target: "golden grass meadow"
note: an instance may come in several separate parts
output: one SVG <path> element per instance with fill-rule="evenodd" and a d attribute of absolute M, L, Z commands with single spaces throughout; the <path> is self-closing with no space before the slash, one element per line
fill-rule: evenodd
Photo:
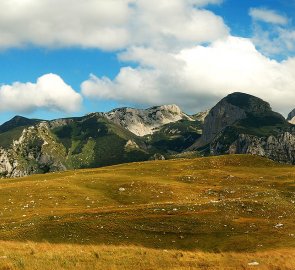
<path fill-rule="evenodd" d="M 172 269 L 295 269 L 295 167 L 279 164 L 263 158 L 244 155 L 227 156 L 134 163 L 94 169 L 80 170 L 32 176 L 18 179 L 2 179 L 0 186 L 0 269 Z"/>

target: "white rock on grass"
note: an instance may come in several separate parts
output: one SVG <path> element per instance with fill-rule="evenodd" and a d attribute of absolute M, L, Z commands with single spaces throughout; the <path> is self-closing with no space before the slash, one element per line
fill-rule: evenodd
<path fill-rule="evenodd" d="M 259 263 L 255 261 L 248 263 L 249 266 L 259 266 Z"/>

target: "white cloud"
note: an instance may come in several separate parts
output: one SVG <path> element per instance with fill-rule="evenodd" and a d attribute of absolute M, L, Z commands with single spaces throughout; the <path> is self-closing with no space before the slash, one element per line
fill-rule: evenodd
<path fill-rule="evenodd" d="M 295 52 L 295 32 L 294 28 L 288 28 L 276 27 L 265 29 L 260 26 L 257 23 L 254 27 L 253 35 L 252 39 L 257 48 L 267 55 L 272 56 L 288 57 L 290 54 Z"/>
<path fill-rule="evenodd" d="M 221 98 L 230 93 L 236 91 L 246 92 L 260 97 L 270 102 L 275 109 L 287 113 L 294 107 L 295 93 L 295 57 L 283 62 L 271 60 L 257 51 L 254 45 L 250 40 L 236 37 L 230 37 L 216 41 L 208 46 L 195 46 L 189 49 L 184 49 L 177 53 L 167 53 L 156 50 L 136 47 L 121 55 L 121 59 L 135 61 L 140 64 L 138 68 L 124 67 L 113 81 L 107 78 L 98 78 L 93 75 L 80 86 L 84 95 L 91 98 L 110 99 L 127 103 L 137 103 L 149 105 L 153 104 L 174 103 L 180 104 L 184 108 L 193 112 L 211 106 Z"/>
<path fill-rule="evenodd" d="M 193 8 L 193 4 L 200 1 L 186 0 L 188 1 L 180 0 L 159 1 L 157 0 L 138 0 L 136 6 L 134 18 L 131 25 L 131 31 L 133 34 L 133 38 L 132 45 L 140 45 L 151 46 L 155 48 L 169 49 L 174 48 L 178 48 L 186 46 L 190 46 L 197 43 L 210 42 L 227 35 L 229 31 L 222 18 L 207 10 Z"/>
<path fill-rule="evenodd" d="M 191 0 L 193 1 L 195 5 L 200 6 L 204 6 L 212 4 L 220 4 L 224 1 L 222 0 Z"/>
<path fill-rule="evenodd" d="M 263 8 L 251 8 L 249 12 L 249 15 L 255 20 L 264 22 L 274 24 L 284 25 L 288 23 L 288 19 L 287 17 L 280 14 L 274 10 L 271 10 Z"/>
<path fill-rule="evenodd" d="M 286 112 L 294 108 L 295 92 L 295 58 L 282 62 L 272 60 L 258 51 L 253 44 L 257 45 L 265 52 L 275 54 L 294 50 L 294 32 L 288 28 L 290 20 L 277 12 L 266 9 L 251 9 L 250 13 L 256 26 L 265 22 L 274 29 L 270 31 L 257 27 L 253 40 L 229 36 L 230 31 L 221 17 L 203 7 L 210 4 L 221 4 L 222 0 L 88 0 L 81 1 L 63 0 L 0 0 L 0 49 L 19 46 L 32 45 L 57 48 L 74 46 L 110 50 L 123 50 L 119 56 L 120 60 L 136 62 L 137 67 L 125 66 L 113 80 L 106 77 L 99 78 L 93 75 L 81 85 L 83 94 L 88 98 L 110 99 L 125 103 L 133 103 L 149 105 L 168 103 L 176 103 L 193 112 L 210 107 L 225 95 L 234 91 L 243 91 L 263 98 L 271 102 L 275 109 Z M 11 85 L 5 85 L 0 88 L 0 110 L 30 111 L 40 108 L 53 109 L 63 111 L 75 111 L 81 103 L 81 96 L 57 76 L 48 74 L 38 79 L 37 83 L 15 83 Z"/>
<path fill-rule="evenodd" d="M 74 46 L 110 50 L 123 49 L 131 45 L 149 45 L 165 47 L 178 47 L 184 44 L 191 44 L 197 42 L 209 42 L 227 34 L 228 30 L 221 17 L 206 10 L 195 8 L 209 4 L 220 3 L 220 0 L 171 0 L 167 1 L 149 0 L 86 0 L 82 1 L 62 0 L 0 0 L 0 48 L 5 48 L 33 45 L 56 48 Z"/>
<path fill-rule="evenodd" d="M 29 82 L 25 83 L 16 82 L 11 85 L 4 85 L 0 86 L 0 111 L 10 111 L 23 113 L 24 112 L 30 112 L 39 109 L 43 109 L 66 112 L 73 112 L 79 110 L 82 100 L 81 95 L 76 92 L 57 75 L 53 74 L 47 74 L 37 79 L 36 83 Z"/>
<path fill-rule="evenodd" d="M 63 47 L 72 46 L 93 47 L 105 49 L 113 49 L 124 46 L 128 41 L 129 35 L 126 27 L 131 11 L 128 5 L 132 0 L 86 0 L 82 1 L 62 0 L 0 0 L 0 45 L 2 48 L 32 44 L 39 46 L 50 47 Z"/>
<path fill-rule="evenodd" d="M 267 55 L 272 56 L 277 56 L 284 57 L 288 56 L 295 51 L 295 30 L 291 20 L 288 17 L 280 15 L 275 11 L 263 9 L 258 9 L 252 8 L 249 13 L 252 17 L 253 21 L 253 35 L 252 39 L 257 48 L 261 51 Z M 264 24 L 260 22 L 267 22 L 270 24 Z"/>
<path fill-rule="evenodd" d="M 295 29 L 279 29 L 279 38 L 284 42 L 286 50 L 289 51 L 295 51 Z"/>

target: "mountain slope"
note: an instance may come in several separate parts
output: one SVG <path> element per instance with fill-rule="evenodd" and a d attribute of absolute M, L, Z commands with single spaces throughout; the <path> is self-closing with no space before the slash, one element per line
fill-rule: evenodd
<path fill-rule="evenodd" d="M 92 114 L 85 117 L 75 119 L 72 123 L 53 128 L 52 131 L 65 148 L 67 155 L 66 161 L 69 168 L 82 168 L 103 166 L 133 161 L 146 160 L 150 157 L 145 142 L 140 138 L 120 126 L 115 124 L 104 117 L 97 114 Z"/>
<path fill-rule="evenodd" d="M 0 126 L 0 177 L 13 177 L 71 169 L 90 168 L 129 162 L 161 158 L 172 153 L 178 153 L 190 145 L 200 136 L 202 123 L 183 113 L 177 105 L 164 105 L 143 110 L 127 108 L 116 109 L 107 113 L 94 113 L 81 117 L 58 119 L 50 121 L 30 119 L 18 116 Z"/>
<path fill-rule="evenodd" d="M 6 137 L 7 141 L 0 149 L 0 172 L 2 176 L 11 177 L 29 175 L 35 173 L 43 173 L 68 169 L 72 169 L 96 167 L 134 161 L 147 160 L 153 153 L 153 149 L 150 149 L 151 153 L 148 152 L 145 142 L 140 138 L 127 130 L 111 122 L 103 117 L 94 114 L 84 117 L 78 118 L 62 119 L 51 121 L 44 121 L 28 127 L 18 127 L 6 132 L 0 134 L 0 136 Z"/>
<path fill-rule="evenodd" d="M 194 143 L 200 137 L 202 133 L 203 123 L 199 121 L 195 120 L 194 121 L 188 120 L 181 120 L 176 122 L 167 124 L 163 126 L 151 135 L 145 137 L 149 143 L 157 149 L 165 153 L 179 153 L 183 151 Z"/>

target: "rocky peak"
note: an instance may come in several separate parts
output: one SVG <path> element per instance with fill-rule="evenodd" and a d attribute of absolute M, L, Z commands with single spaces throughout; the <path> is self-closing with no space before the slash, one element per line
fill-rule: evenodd
<path fill-rule="evenodd" d="M 172 105 L 168 105 L 156 106 L 152 107 L 149 109 L 147 110 L 154 111 L 158 111 L 180 115 L 183 113 L 180 108 L 180 107 L 174 104 L 170 104 Z"/>
<path fill-rule="evenodd" d="M 288 115 L 287 120 L 290 122 L 288 123 L 295 124 L 295 109 L 293 109 Z"/>
<path fill-rule="evenodd" d="M 238 107 L 246 112 L 257 114 L 258 113 L 263 113 L 267 112 L 272 111 L 270 104 L 259 98 L 248 94 L 237 92 L 235 92 L 225 97 L 222 101 L 224 100 L 228 103 L 234 106 Z"/>
<path fill-rule="evenodd" d="M 210 110 L 209 108 L 208 110 L 206 110 L 202 112 L 200 112 L 192 116 L 193 118 L 194 119 L 200 122 L 204 123 L 206 116 L 209 114 Z"/>
<path fill-rule="evenodd" d="M 235 92 L 227 96 L 217 103 L 209 112 L 204 121 L 204 127 L 202 137 L 194 144 L 193 148 L 201 147 L 207 144 L 213 140 L 215 136 L 219 134 L 224 128 L 233 124 L 239 120 L 246 118 L 250 114 L 255 115 L 262 114 L 267 112 L 271 112 L 271 108 L 269 104 L 261 99 L 254 96 L 239 92 Z"/>
<path fill-rule="evenodd" d="M 8 131 L 14 128 L 24 126 L 33 125 L 41 121 L 41 120 L 34 119 L 30 119 L 20 116 L 15 116 L 10 120 L 6 122 L 0 126 L 0 133 Z"/>
<path fill-rule="evenodd" d="M 157 106 L 146 109 L 141 109 L 127 108 L 127 107 L 116 109 L 104 114 L 105 117 L 111 121 L 127 129 L 133 133 L 138 136 L 143 136 L 154 133 L 158 128 L 164 125 L 169 123 L 178 121 L 182 119 L 188 119 L 192 120 L 189 116 L 182 112 L 180 108 L 176 105 L 164 105 L 160 106 Z"/>

